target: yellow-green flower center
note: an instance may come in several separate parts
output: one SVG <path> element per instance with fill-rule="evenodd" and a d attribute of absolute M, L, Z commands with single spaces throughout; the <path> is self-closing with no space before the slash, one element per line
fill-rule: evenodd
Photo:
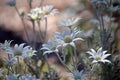
<path fill-rule="evenodd" d="M 65 36 L 64 40 L 67 44 L 68 43 L 72 42 L 72 37 L 70 36 Z"/>
<path fill-rule="evenodd" d="M 55 50 L 55 48 L 57 47 L 53 46 L 49 49 L 54 50 Z"/>
<path fill-rule="evenodd" d="M 15 56 L 21 56 L 22 54 L 23 53 L 19 50 L 16 50 L 14 53 Z"/>
<path fill-rule="evenodd" d="M 43 12 L 46 16 L 47 15 L 50 13 L 48 10 L 44 10 Z"/>
<path fill-rule="evenodd" d="M 36 20 L 38 19 L 39 15 L 36 13 L 32 14 L 31 17 L 30 15 L 31 19 Z"/>
<path fill-rule="evenodd" d="M 100 55 L 96 55 L 95 58 L 97 61 L 101 60 L 101 59 Z"/>

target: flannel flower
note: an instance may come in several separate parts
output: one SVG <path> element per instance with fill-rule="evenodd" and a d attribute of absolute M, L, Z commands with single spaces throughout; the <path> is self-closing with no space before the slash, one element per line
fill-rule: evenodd
<path fill-rule="evenodd" d="M 23 43 L 19 45 L 18 44 L 14 44 L 16 45 L 12 48 L 5 50 L 9 53 L 12 54 L 17 57 L 17 56 L 27 58 L 28 56 L 28 58 L 33 56 L 33 54 L 34 56 L 36 51 L 31 48 L 33 47 L 27 46 L 26 47 L 24 43 Z"/>
<path fill-rule="evenodd" d="M 12 41 L 9 41 L 5 40 L 6 41 L 2 44 L 1 42 L 0 44 L 0 49 L 6 50 L 6 49 L 10 48 L 11 44 Z"/>
<path fill-rule="evenodd" d="M 80 34 L 80 31 L 77 30 L 77 28 L 74 29 L 72 31 L 70 30 L 65 31 L 62 33 L 56 32 L 56 35 L 55 40 L 60 44 L 58 45 L 63 45 L 63 47 L 65 47 L 69 45 L 73 46 L 75 49 L 76 47 L 74 42 L 77 41 L 82 40 L 83 42 L 83 39 L 79 37 L 76 36 Z"/>
<path fill-rule="evenodd" d="M 45 18 L 49 16 L 54 15 L 60 12 L 56 9 L 53 9 L 55 8 L 51 5 L 47 5 L 42 7 L 41 6 L 41 11 L 44 17 Z"/>
<path fill-rule="evenodd" d="M 112 54 L 106 54 L 107 51 L 103 51 L 102 48 L 103 47 L 99 48 L 97 52 L 93 49 L 91 49 L 91 51 L 86 52 L 92 56 L 88 57 L 93 59 L 92 63 L 96 63 L 100 62 L 105 63 L 105 62 L 110 63 L 112 62 L 106 59 L 106 58 Z"/>
<path fill-rule="evenodd" d="M 35 21 L 36 20 L 40 20 L 41 16 L 40 18 L 40 14 L 43 12 L 41 12 L 41 8 L 33 8 L 35 9 L 31 9 L 30 13 L 28 13 L 28 18 L 29 16 L 31 20 Z"/>
<path fill-rule="evenodd" d="M 81 18 L 71 18 L 69 19 L 65 19 L 59 22 L 58 25 L 58 26 L 63 27 L 69 27 L 70 28 L 77 23 L 80 19 Z"/>
<path fill-rule="evenodd" d="M 57 42 L 49 40 L 48 41 L 46 44 L 43 44 L 41 50 L 45 50 L 43 54 L 43 55 L 53 53 L 54 52 L 58 52 L 57 46 L 58 46 Z"/>

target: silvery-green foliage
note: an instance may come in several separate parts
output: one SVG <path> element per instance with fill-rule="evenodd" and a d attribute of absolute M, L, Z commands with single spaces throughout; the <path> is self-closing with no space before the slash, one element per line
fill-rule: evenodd
<path fill-rule="evenodd" d="M 74 80 L 85 80 L 86 76 L 86 75 L 82 69 L 80 72 L 78 70 L 73 72 L 73 76 Z"/>
<path fill-rule="evenodd" d="M 20 80 L 18 79 L 19 75 L 20 74 L 13 74 L 11 75 L 6 75 L 6 80 Z"/>
<path fill-rule="evenodd" d="M 7 58 L 9 59 L 4 59 L 5 63 L 6 63 L 6 67 L 9 67 L 17 64 L 16 57 L 12 56 L 12 57 Z"/>
<path fill-rule="evenodd" d="M 29 74 L 25 74 L 21 76 L 20 75 L 19 80 L 39 80 L 41 79 L 37 79 L 35 76 L 27 75 Z"/>

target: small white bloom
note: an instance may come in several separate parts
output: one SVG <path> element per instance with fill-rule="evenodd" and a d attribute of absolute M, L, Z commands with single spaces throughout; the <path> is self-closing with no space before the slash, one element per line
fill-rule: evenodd
<path fill-rule="evenodd" d="M 9 41 L 5 40 L 6 41 L 2 44 L 1 42 L 0 45 L 0 49 L 6 50 L 5 51 L 7 54 L 7 50 L 10 49 L 11 49 L 11 42 L 13 41 Z"/>
<path fill-rule="evenodd" d="M 25 46 L 25 43 L 23 43 L 19 45 L 18 44 L 14 44 L 16 45 L 12 48 L 6 50 L 7 52 L 14 55 L 14 56 L 25 57 L 23 58 L 30 57 L 31 57 L 36 54 L 33 53 L 37 52 L 31 48 L 33 47 L 27 46 Z"/>
<path fill-rule="evenodd" d="M 92 56 L 88 57 L 93 59 L 92 63 L 102 62 L 105 63 L 106 62 L 110 63 L 112 62 L 107 59 L 106 58 L 112 54 L 106 54 L 107 51 L 103 51 L 102 48 L 103 47 L 99 48 L 97 52 L 93 49 L 91 49 L 91 51 L 86 52 Z"/>
<path fill-rule="evenodd" d="M 53 53 L 54 52 L 58 52 L 57 46 L 58 46 L 57 42 L 49 40 L 48 41 L 46 44 L 43 44 L 41 50 L 45 50 L 43 54 L 43 55 Z"/>
<path fill-rule="evenodd" d="M 35 9 L 31 9 L 30 13 L 28 13 L 28 18 L 29 16 L 31 20 L 40 20 L 41 16 L 40 18 L 40 14 L 43 12 L 41 12 L 41 8 L 33 8 Z"/>
<path fill-rule="evenodd" d="M 63 47 L 67 47 L 65 46 L 70 45 L 74 47 L 75 49 L 75 42 L 74 44 L 75 41 L 82 40 L 83 42 L 83 39 L 79 37 L 76 36 L 79 35 L 80 30 L 79 32 L 75 27 L 75 29 L 71 31 L 69 30 L 67 30 L 62 33 L 57 32 L 56 35 L 55 40 L 60 44 L 58 45 L 63 45 Z"/>
<path fill-rule="evenodd" d="M 69 19 L 65 19 L 58 23 L 58 26 L 63 27 L 69 27 L 70 28 L 78 22 L 81 18 L 71 18 Z"/>
<path fill-rule="evenodd" d="M 47 5 L 42 7 L 41 6 L 41 11 L 45 18 L 46 17 L 47 17 L 51 15 L 54 15 L 60 12 L 56 9 L 53 9 L 55 8 L 51 5 Z"/>

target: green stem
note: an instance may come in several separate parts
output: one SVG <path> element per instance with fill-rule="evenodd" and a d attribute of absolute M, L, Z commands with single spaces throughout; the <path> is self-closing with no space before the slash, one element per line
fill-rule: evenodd
<path fill-rule="evenodd" d="M 68 70 L 71 74 L 72 72 L 64 62 L 63 62 L 58 53 L 56 53 L 56 54 L 58 58 L 62 64 L 67 70 L 67 72 Z"/>
<path fill-rule="evenodd" d="M 48 21 L 46 17 L 45 19 L 45 32 L 44 37 L 44 41 L 45 43 L 47 33 Z"/>
<path fill-rule="evenodd" d="M 25 32 L 28 42 L 30 42 L 29 35 L 28 37 L 28 32 L 24 22 L 23 18 L 20 14 L 16 6 L 14 6 L 15 9 L 17 13 L 20 18 L 24 28 Z"/>
<path fill-rule="evenodd" d="M 42 6 L 42 5 L 44 1 L 45 0 L 41 0 L 40 3 L 39 7 Z"/>
<path fill-rule="evenodd" d="M 33 29 L 33 38 L 34 36 L 33 45 L 34 50 L 36 46 L 36 35 L 35 26 L 35 22 L 33 20 L 32 23 L 33 27 L 32 25 Z"/>
<path fill-rule="evenodd" d="M 41 25 L 40 21 L 36 22 L 38 23 L 39 33 L 40 39 L 43 43 L 43 35 L 41 29 Z"/>
<path fill-rule="evenodd" d="M 17 57 L 17 62 L 18 62 L 16 71 L 17 75 L 20 71 L 20 66 L 19 57 Z"/>

